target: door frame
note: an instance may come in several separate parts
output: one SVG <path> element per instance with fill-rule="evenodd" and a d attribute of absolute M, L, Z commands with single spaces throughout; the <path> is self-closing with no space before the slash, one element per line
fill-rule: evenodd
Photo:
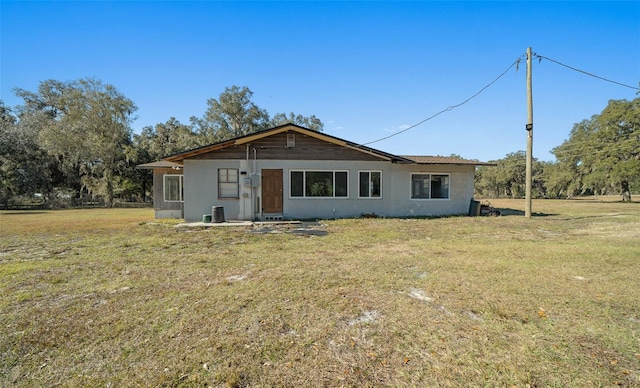
<path fill-rule="evenodd" d="M 261 171 L 262 178 L 261 187 L 261 196 L 260 213 L 275 214 L 283 214 L 284 206 L 284 169 L 280 168 L 274 169 L 270 169 L 263 168 Z M 279 171 L 280 179 L 274 178 L 273 176 L 269 176 L 269 179 L 273 179 L 273 183 L 279 186 L 280 190 L 280 196 L 279 211 L 269 211 L 265 210 L 265 199 L 273 192 L 265 192 L 265 171 Z"/>

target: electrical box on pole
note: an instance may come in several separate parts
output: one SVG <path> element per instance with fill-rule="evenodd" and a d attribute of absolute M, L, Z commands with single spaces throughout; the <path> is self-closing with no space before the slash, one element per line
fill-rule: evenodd
<path fill-rule="evenodd" d="M 526 219 L 531 217 L 532 209 L 532 163 L 533 133 L 533 113 L 532 90 L 532 51 L 530 46 L 527 50 L 527 73 L 526 77 L 527 91 L 527 107 L 528 117 L 526 127 L 527 138 L 526 161 L 526 174 L 525 215 Z"/>

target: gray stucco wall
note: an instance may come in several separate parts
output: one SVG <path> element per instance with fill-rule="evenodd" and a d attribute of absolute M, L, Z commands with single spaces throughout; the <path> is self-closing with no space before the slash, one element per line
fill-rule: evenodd
<path fill-rule="evenodd" d="M 252 219 L 260 214 L 251 211 L 257 207 L 256 198 L 260 196 L 260 188 L 253 188 L 243 185 L 242 178 L 254 174 L 259 174 L 262 169 L 283 169 L 283 186 L 284 194 L 283 217 L 293 219 L 324 218 L 342 218 L 374 213 L 380 216 L 392 217 L 413 216 L 431 216 L 457 214 L 466 214 L 474 191 L 474 165 L 433 165 L 393 164 L 388 162 L 354 161 L 293 161 L 269 160 L 184 160 L 184 216 L 186 221 L 200 221 L 203 214 L 211 214 L 211 206 L 223 206 L 226 219 Z M 333 170 L 348 171 L 348 198 L 290 198 L 290 169 L 299 170 Z M 450 174 L 450 190 L 448 199 L 411 199 L 411 172 Z M 217 172 L 218 168 L 236 168 L 247 173 L 241 176 L 240 199 L 218 199 Z M 382 170 L 382 199 L 366 199 L 358 198 L 358 173 L 362 170 Z"/>

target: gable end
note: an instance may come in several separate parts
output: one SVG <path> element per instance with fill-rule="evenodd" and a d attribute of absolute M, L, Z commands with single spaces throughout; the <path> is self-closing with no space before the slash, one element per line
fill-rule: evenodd
<path fill-rule="evenodd" d="M 235 145 L 194 156 L 189 159 L 247 159 L 247 144 L 249 148 L 249 157 L 266 160 L 334 160 L 367 161 L 379 161 L 381 157 L 344 146 L 328 142 L 300 133 L 295 133 L 295 147 L 290 147 L 290 132 L 282 132 L 267 137 L 256 138 L 250 143 Z"/>

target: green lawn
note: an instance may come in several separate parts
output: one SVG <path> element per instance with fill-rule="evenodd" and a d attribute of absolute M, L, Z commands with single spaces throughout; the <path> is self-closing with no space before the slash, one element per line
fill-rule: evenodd
<path fill-rule="evenodd" d="M 495 200 L 493 205 L 503 210 L 503 217 L 458 217 L 431 219 L 351 219 L 320 222 L 327 235 L 312 236 L 290 233 L 295 226 L 273 228 L 272 233 L 256 233 L 252 227 L 196 229 L 175 228 L 172 221 L 155 222 L 152 209 L 119 209 L 0 212 L 0 386 L 233 386 L 262 387 L 285 386 L 444 386 L 587 387 L 640 385 L 640 203 L 604 202 L 593 200 L 533 201 L 534 218 L 523 218 L 524 201 Z"/>

